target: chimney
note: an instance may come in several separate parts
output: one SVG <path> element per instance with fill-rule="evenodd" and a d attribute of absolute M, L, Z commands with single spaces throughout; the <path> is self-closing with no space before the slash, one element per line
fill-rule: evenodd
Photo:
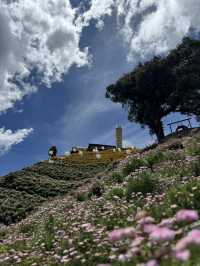
<path fill-rule="evenodd" d="M 122 138 L 123 140 L 122 133 L 122 127 L 121 126 L 117 126 L 116 129 L 116 147 L 118 148 L 122 148 Z"/>

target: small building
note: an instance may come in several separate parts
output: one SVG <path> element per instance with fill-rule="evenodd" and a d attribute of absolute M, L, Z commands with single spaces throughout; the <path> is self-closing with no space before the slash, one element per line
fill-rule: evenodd
<path fill-rule="evenodd" d="M 87 150 L 89 151 L 93 151 L 95 149 L 99 150 L 97 151 L 109 150 L 116 149 L 116 146 L 109 145 L 99 144 L 89 144 Z"/>

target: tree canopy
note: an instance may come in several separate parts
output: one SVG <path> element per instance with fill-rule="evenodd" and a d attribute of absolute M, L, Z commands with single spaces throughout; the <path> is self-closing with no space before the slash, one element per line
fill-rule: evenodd
<path fill-rule="evenodd" d="M 114 102 L 121 103 L 123 108 L 126 108 L 128 112 L 128 119 L 133 122 L 139 123 L 143 127 L 148 126 L 151 134 L 155 134 L 160 142 L 164 137 L 162 118 L 173 112 L 179 112 L 183 114 L 189 114 L 200 115 L 200 41 L 187 38 L 185 38 L 180 46 L 170 52 L 168 56 L 164 58 L 158 57 L 154 57 L 151 61 L 141 64 L 131 72 L 125 75 L 114 84 L 107 87 L 106 97 L 111 99 Z"/>

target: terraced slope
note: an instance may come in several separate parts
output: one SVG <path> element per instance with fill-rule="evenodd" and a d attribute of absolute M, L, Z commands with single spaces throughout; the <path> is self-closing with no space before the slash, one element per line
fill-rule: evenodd
<path fill-rule="evenodd" d="M 94 153 L 86 153 L 81 156 L 77 154 L 67 157 L 57 158 L 53 164 L 51 164 L 47 161 L 41 162 L 16 172 L 11 173 L 5 176 L 0 178 L 0 223 L 7 224 L 14 223 L 26 217 L 28 213 L 40 204 L 50 198 L 66 194 L 76 189 L 86 183 L 90 182 L 91 179 L 105 170 L 112 164 L 111 159 L 114 160 L 124 157 L 125 153 L 121 152 L 114 153 L 106 151 L 102 153 L 102 159 L 97 160 Z"/>

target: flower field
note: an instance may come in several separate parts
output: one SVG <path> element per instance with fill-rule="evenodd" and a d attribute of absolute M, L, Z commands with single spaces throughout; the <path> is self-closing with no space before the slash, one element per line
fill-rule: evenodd
<path fill-rule="evenodd" d="M 19 223 L 1 227 L 0 232 L 0 265 L 5 266 L 17 265 L 26 266 L 60 266 L 64 265 L 71 266 L 157 266 L 200 265 L 200 173 L 200 133 L 197 131 L 181 139 L 172 138 L 152 149 L 147 149 L 135 153 L 113 155 L 113 160 L 119 160 L 114 169 L 110 161 L 110 154 L 103 156 L 96 161 L 91 153 L 86 160 L 78 154 L 70 157 L 60 159 L 56 164 L 48 164 L 44 162 L 27 169 L 31 174 L 38 173 L 38 187 L 29 182 L 34 178 L 26 178 L 22 183 L 23 171 L 17 179 L 10 176 L 4 189 L 5 180 L 1 182 L 2 191 L 0 195 L 6 195 L 8 187 L 15 192 L 14 196 L 16 200 L 20 198 L 17 191 L 23 190 L 27 198 L 33 196 L 38 195 L 37 209 Z M 54 179 L 54 183 L 48 188 L 48 178 Z M 45 183 L 41 181 L 41 175 L 45 176 Z M 59 193 L 55 195 L 55 187 Z"/>

